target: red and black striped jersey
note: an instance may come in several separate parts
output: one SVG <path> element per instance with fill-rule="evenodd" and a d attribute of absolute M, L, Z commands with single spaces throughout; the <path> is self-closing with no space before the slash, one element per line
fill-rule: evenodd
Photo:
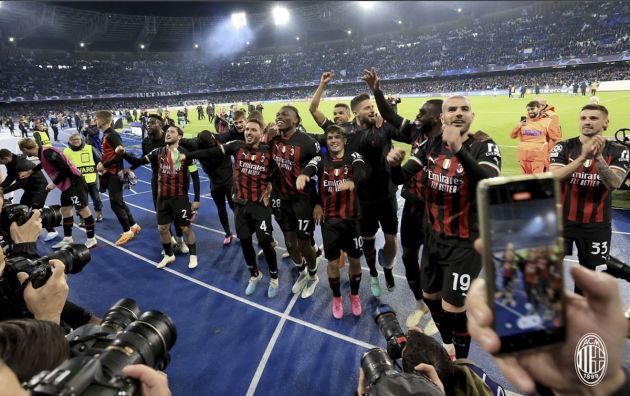
<path fill-rule="evenodd" d="M 307 197 L 309 193 L 310 187 L 308 186 L 302 191 L 298 191 L 295 184 L 297 178 L 308 163 L 314 157 L 319 154 L 319 145 L 317 141 L 305 133 L 301 132 L 295 132 L 288 139 L 279 135 L 273 138 L 270 143 L 273 159 L 278 167 L 278 177 L 273 188 L 277 188 L 281 199 L 288 200 Z"/>
<path fill-rule="evenodd" d="M 192 164 L 192 159 L 188 158 L 189 152 L 181 147 L 177 148 L 177 152 L 171 152 L 167 146 L 153 149 L 146 157 L 153 166 L 154 162 L 157 166 L 157 175 L 158 197 L 176 197 L 183 196 L 188 197 L 188 193 L 190 181 L 190 176 L 188 167 Z M 188 157 L 182 163 L 179 159 L 179 154 L 183 154 Z"/>
<path fill-rule="evenodd" d="M 592 159 L 584 161 L 561 185 L 562 189 L 563 217 L 565 226 L 582 226 L 587 224 L 595 226 L 611 226 L 611 206 L 612 200 L 611 191 L 601 182 L 596 165 L 596 161 Z M 568 165 L 581 155 L 582 145 L 579 136 L 557 143 L 550 152 L 550 164 L 555 165 Z M 623 146 L 607 140 L 602 153 L 603 158 L 610 168 L 615 168 L 624 172 L 628 171 L 630 164 L 629 150 Z"/>
<path fill-rule="evenodd" d="M 116 174 L 122 167 L 123 162 L 121 157 L 117 156 L 115 152 L 115 148 L 123 145 L 122 140 L 118 132 L 117 132 L 112 128 L 110 128 L 104 132 L 102 143 L 102 164 L 106 167 L 106 171 L 112 174 Z"/>
<path fill-rule="evenodd" d="M 316 156 L 305 167 L 303 174 L 313 177 L 313 176 L 318 175 L 319 191 L 323 207 L 324 219 L 345 219 L 353 220 L 358 218 L 360 214 L 360 206 L 356 187 L 365 175 L 366 166 L 362 156 L 358 153 L 354 153 L 346 152 L 344 157 L 336 159 L 328 154 L 324 156 Z M 344 190 L 340 191 L 339 186 L 347 181 L 351 181 L 356 185 L 353 191 Z"/>
<path fill-rule="evenodd" d="M 401 192 L 401 196 L 406 199 L 419 200 L 423 200 L 422 189 L 424 172 L 422 169 L 412 177 L 403 187 Z M 428 138 L 427 136 L 419 132 L 417 128 L 413 128 L 416 129 L 416 133 L 412 142 L 412 147 L 411 151 L 412 153 L 416 152 L 419 146 L 425 142 Z M 414 126 L 407 119 L 403 125 Z"/>
<path fill-rule="evenodd" d="M 441 242 L 453 244 L 469 244 L 477 237 L 479 232 L 477 207 L 476 202 L 476 182 L 471 175 L 480 173 L 474 167 L 479 168 L 484 177 L 491 177 L 498 176 L 500 172 L 501 158 L 500 151 L 492 139 L 477 138 L 473 134 L 464 142 L 459 154 L 454 154 L 446 147 L 441 135 L 429 139 L 419 146 L 404 167 L 405 173 L 409 175 L 424 171 L 422 190 L 425 201 L 425 212 L 432 231 Z M 467 170 L 460 156 L 470 158 L 473 165 Z"/>
<path fill-rule="evenodd" d="M 247 146 L 245 142 L 240 140 L 234 140 L 226 143 L 222 146 L 225 154 L 233 156 L 234 162 L 233 178 L 235 191 L 235 201 L 248 202 L 259 202 L 276 169 L 276 164 L 273 160 L 269 146 L 262 144 L 257 148 Z"/>

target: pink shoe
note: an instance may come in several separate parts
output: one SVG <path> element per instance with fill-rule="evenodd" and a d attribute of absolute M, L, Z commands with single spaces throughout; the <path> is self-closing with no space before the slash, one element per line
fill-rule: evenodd
<path fill-rule="evenodd" d="M 333 317 L 337 319 L 341 319 L 343 316 L 343 306 L 342 297 L 333 297 L 332 305 L 332 309 Z"/>
<path fill-rule="evenodd" d="M 224 237 L 223 245 L 226 246 L 230 245 L 232 241 L 232 235 L 231 235 Z"/>
<path fill-rule="evenodd" d="M 354 316 L 359 316 L 362 314 L 362 310 L 360 298 L 358 294 L 354 295 L 350 294 L 351 309 Z"/>

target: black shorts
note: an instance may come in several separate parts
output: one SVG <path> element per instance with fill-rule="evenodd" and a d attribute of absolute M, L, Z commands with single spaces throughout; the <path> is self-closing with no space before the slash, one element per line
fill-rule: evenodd
<path fill-rule="evenodd" d="M 400 233 L 401 241 L 401 245 L 409 250 L 417 252 L 424 243 L 425 236 L 424 231 L 425 224 L 424 224 L 425 202 L 415 199 L 407 199 L 404 205 L 401 220 Z"/>
<path fill-rule="evenodd" d="M 464 306 L 466 294 L 473 280 L 478 276 L 481 269 L 481 256 L 474 250 L 472 241 L 469 246 L 463 245 L 454 245 L 442 243 L 435 240 L 431 232 L 426 235 L 421 261 L 421 285 L 424 292 L 429 294 L 440 292 L 443 300 L 455 306 L 460 307 Z"/>
<path fill-rule="evenodd" d="M 276 221 L 278 222 L 283 233 L 297 231 L 298 239 L 305 240 L 311 239 L 315 226 L 312 215 L 313 215 L 313 209 L 309 197 L 292 200 L 280 200 L 279 216 L 276 216 Z"/>
<path fill-rule="evenodd" d="M 66 207 L 73 206 L 78 210 L 82 209 L 88 205 L 88 192 L 87 185 L 82 177 L 75 179 L 70 187 L 61 193 L 61 198 L 60 202 L 62 207 Z"/>
<path fill-rule="evenodd" d="M 273 229 L 271 221 L 271 209 L 261 204 L 249 202 L 245 204 L 235 203 L 235 211 L 234 209 L 235 218 L 236 234 L 239 239 L 243 239 L 250 238 L 255 233 L 259 243 L 273 240 L 272 233 Z"/>
<path fill-rule="evenodd" d="M 612 231 L 611 227 L 585 228 L 580 229 L 575 227 L 566 227 L 564 231 L 565 255 L 573 255 L 573 242 L 577 248 L 578 260 L 581 265 L 594 270 L 598 266 L 606 264 L 609 257 Z"/>
<path fill-rule="evenodd" d="M 157 219 L 158 225 L 169 225 L 175 221 L 180 226 L 189 226 L 192 215 L 191 206 L 187 196 L 178 196 L 174 197 L 157 197 Z"/>
<path fill-rule="evenodd" d="M 358 221 L 354 220 L 331 219 L 323 222 L 321 229 L 324 246 L 325 258 L 330 261 L 338 259 L 342 249 L 350 258 L 361 258 L 363 241 L 360 234 Z"/>
<path fill-rule="evenodd" d="M 371 237 L 375 235 L 380 227 L 384 234 L 391 234 L 396 235 L 398 231 L 398 208 L 396 196 L 393 196 L 383 201 L 368 203 L 361 202 L 361 211 L 360 224 L 362 237 Z"/>

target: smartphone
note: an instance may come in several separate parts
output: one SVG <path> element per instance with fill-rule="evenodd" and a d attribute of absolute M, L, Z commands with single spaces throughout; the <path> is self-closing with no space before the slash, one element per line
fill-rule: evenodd
<path fill-rule="evenodd" d="M 477 191 L 481 237 L 483 241 L 483 265 L 488 295 L 487 301 L 493 312 L 494 328 L 501 341 L 500 354 L 506 354 L 554 344 L 565 340 L 566 321 L 564 298 L 562 222 L 559 183 L 550 173 L 544 174 L 486 179 L 480 182 Z"/>
<path fill-rule="evenodd" d="M 526 118 L 526 116 L 521 116 L 520 118 L 520 122 L 522 122 L 526 121 L 527 116 Z"/>

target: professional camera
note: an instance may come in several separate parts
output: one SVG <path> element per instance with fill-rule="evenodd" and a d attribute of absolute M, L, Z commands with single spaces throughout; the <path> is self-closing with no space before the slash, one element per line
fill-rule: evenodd
<path fill-rule="evenodd" d="M 2 214 L 0 218 L 2 225 L 2 234 L 6 239 L 10 238 L 10 227 L 13 222 L 16 222 L 18 226 L 20 226 L 27 222 L 33 214 L 32 209 L 25 205 L 19 204 L 8 204 L 3 207 Z M 42 227 L 47 229 L 60 226 L 62 222 L 62 216 L 59 205 L 53 205 L 49 207 L 42 207 L 41 212 Z"/>
<path fill-rule="evenodd" d="M 630 282 L 630 265 L 629 265 L 614 257 L 610 255 L 606 263 L 607 269 L 603 271 L 617 278 L 625 280 L 626 282 Z"/>
<path fill-rule="evenodd" d="M 402 352 L 407 342 L 407 338 L 400 325 L 395 313 L 389 305 L 384 304 L 377 307 L 374 319 L 387 343 L 387 351 L 380 348 L 373 348 L 364 353 L 361 359 L 361 367 L 370 386 L 369 394 L 382 396 L 397 395 L 424 395 L 431 396 L 444 394 L 422 373 L 400 373 L 395 368 L 397 359 L 402 358 Z"/>
<path fill-rule="evenodd" d="M 158 311 L 148 311 L 141 315 L 136 302 L 131 299 L 121 299 L 107 313 L 101 325 L 84 325 L 67 336 L 70 346 L 71 358 L 52 371 L 45 371 L 32 378 L 25 386 L 33 395 L 90 395 L 94 396 L 123 395 L 138 395 L 142 387 L 136 380 L 126 377 L 121 373 L 124 366 L 135 364 L 144 364 L 158 370 L 164 369 L 170 361 L 169 351 L 176 342 L 177 334 L 175 326 L 170 317 Z"/>

